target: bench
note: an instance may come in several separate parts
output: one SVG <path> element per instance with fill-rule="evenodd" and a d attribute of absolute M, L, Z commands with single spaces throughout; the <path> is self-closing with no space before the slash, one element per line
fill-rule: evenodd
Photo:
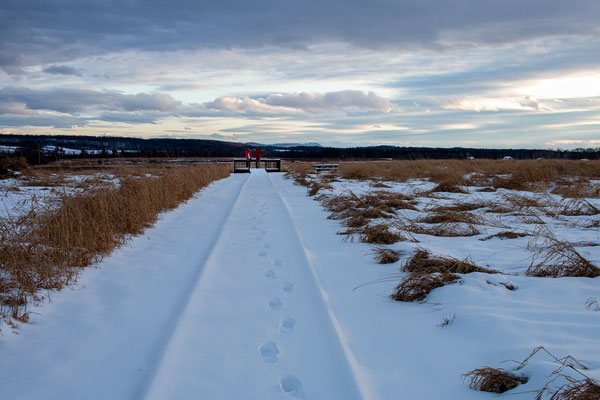
<path fill-rule="evenodd" d="M 317 172 L 324 171 L 333 171 L 337 169 L 339 165 L 337 164 L 313 164 L 314 169 L 315 167 Z"/>

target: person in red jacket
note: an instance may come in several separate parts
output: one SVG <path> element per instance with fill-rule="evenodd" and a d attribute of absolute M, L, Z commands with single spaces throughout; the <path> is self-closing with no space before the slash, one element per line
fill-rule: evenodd
<path fill-rule="evenodd" d="M 254 153 L 255 153 L 256 163 L 256 168 L 260 168 L 259 165 L 261 157 L 262 151 L 263 150 L 258 147 L 256 147 Z"/>

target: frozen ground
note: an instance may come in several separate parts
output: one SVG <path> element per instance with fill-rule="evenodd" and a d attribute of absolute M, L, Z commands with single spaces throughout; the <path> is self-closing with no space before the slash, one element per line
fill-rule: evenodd
<path fill-rule="evenodd" d="M 494 396 L 468 389 L 460 375 L 485 365 L 514 369 L 517 365 L 504 360 L 521 360 L 540 344 L 559 357 L 570 355 L 587 364 L 586 375 L 600 379 L 600 312 L 585 308 L 586 299 L 600 296 L 599 278 L 530 278 L 521 273 L 530 264 L 524 249 L 527 238 L 511 241 L 419 236 L 420 243 L 399 242 L 391 247 L 408 252 L 418 246 L 456 257 L 470 256 L 481 265 L 491 264 L 508 275 L 469 274 L 461 277 L 461 284 L 448 285 L 431 293 L 425 303 L 398 303 L 387 298 L 403 275 L 398 264 L 381 265 L 373 263 L 370 245 L 341 240 L 339 222 L 325 219 L 328 214 L 298 186 L 281 176 L 253 170 L 252 175 L 237 174 L 211 185 L 179 209 L 164 215 L 156 225 L 97 265 L 84 271 L 75 287 L 48 295 L 51 301 L 36 308 L 29 322 L 14 332 L 3 324 L 0 339 L 0 398 L 39 399 L 276 399 L 295 398 L 318 399 L 482 399 Z M 532 399 L 556 366 L 549 357 L 539 353 L 519 373 L 529 377 L 529 383 L 518 387 L 510 399 Z M 365 183 L 345 182 L 333 190 L 369 190 Z M 582 240 L 599 242 L 598 230 L 581 229 Z M 585 247 L 586 254 L 593 263 L 600 264 L 599 247 Z M 419 182 L 390 189 L 401 191 L 428 185 Z M 509 292 L 500 282 L 509 282 L 518 288 Z"/>

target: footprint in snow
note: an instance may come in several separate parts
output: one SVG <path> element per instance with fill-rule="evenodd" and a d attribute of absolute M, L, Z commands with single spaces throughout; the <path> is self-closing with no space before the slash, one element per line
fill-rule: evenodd
<path fill-rule="evenodd" d="M 264 248 L 266 249 L 271 247 L 271 244 L 269 243 L 264 243 Z"/>
<path fill-rule="evenodd" d="M 288 281 L 284 283 L 282 287 L 282 290 L 287 293 L 291 293 L 293 291 L 294 285 L 290 282 Z"/>
<path fill-rule="evenodd" d="M 281 309 L 282 304 L 281 300 L 278 297 L 274 297 L 276 298 L 271 299 L 268 304 L 271 310 L 272 311 L 276 311 Z"/>
<path fill-rule="evenodd" d="M 299 399 L 304 399 L 305 397 L 303 390 L 303 386 L 301 381 L 297 378 L 291 375 L 284 375 L 280 377 L 280 384 L 281 388 L 288 396 Z"/>
<path fill-rule="evenodd" d="M 265 363 L 275 363 L 278 361 L 278 357 L 280 352 L 279 348 L 276 343 L 272 341 L 269 341 L 264 343 L 259 347 L 259 351 L 262 358 Z"/>
<path fill-rule="evenodd" d="M 276 275 L 274 271 L 270 269 L 267 269 L 264 273 L 265 276 L 270 279 L 275 279 L 276 277 Z"/>
<path fill-rule="evenodd" d="M 262 235 L 266 234 L 266 230 L 261 230 L 260 233 Z"/>
<path fill-rule="evenodd" d="M 256 241 L 258 241 L 262 240 L 261 236 L 259 235 L 258 234 L 255 238 Z"/>
<path fill-rule="evenodd" d="M 258 256 L 261 257 L 266 257 L 267 253 L 266 255 L 266 252 L 262 251 L 258 253 Z"/>
<path fill-rule="evenodd" d="M 278 259 L 274 261 L 273 265 L 277 267 L 283 266 L 282 265 L 282 261 Z"/>
<path fill-rule="evenodd" d="M 296 321 L 294 318 L 290 317 L 286 317 L 281 320 L 280 325 L 280 332 L 287 334 L 293 332 L 295 327 Z"/>
<path fill-rule="evenodd" d="M 256 231 L 257 229 L 256 225 L 251 225 L 250 228 L 251 230 Z"/>

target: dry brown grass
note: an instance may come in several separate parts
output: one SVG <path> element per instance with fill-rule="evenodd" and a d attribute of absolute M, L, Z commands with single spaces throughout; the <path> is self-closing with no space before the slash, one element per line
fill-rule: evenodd
<path fill-rule="evenodd" d="M 488 207 L 486 206 L 490 205 L 482 201 L 459 201 L 452 204 L 443 206 L 437 206 L 427 209 L 427 211 L 438 213 L 441 212 L 463 212 L 472 211 L 483 208 Z"/>
<path fill-rule="evenodd" d="M 593 183 L 584 178 L 580 178 L 575 181 L 567 180 L 560 180 L 556 182 L 556 187 L 552 191 L 552 193 L 561 195 L 564 198 L 600 198 L 600 185 L 596 183 Z"/>
<path fill-rule="evenodd" d="M 558 212 L 562 215 L 569 216 L 592 216 L 600 214 L 600 210 L 592 204 L 586 199 L 572 199 L 564 203 L 562 209 Z"/>
<path fill-rule="evenodd" d="M 493 273 L 497 273 L 497 271 L 492 270 L 479 267 L 468 260 L 460 260 L 452 257 L 442 256 L 434 256 L 429 251 L 421 249 L 417 249 L 402 267 L 402 270 L 420 274 L 446 273 L 457 274 L 466 274 L 474 272 Z"/>
<path fill-rule="evenodd" d="M 25 158 L 21 157 L 2 157 L 0 160 L 0 179 L 7 178 L 13 176 L 15 172 L 20 172 L 29 175 L 31 174 L 31 170 L 27 164 Z"/>
<path fill-rule="evenodd" d="M 591 379 L 575 380 L 571 378 L 567 377 L 569 383 L 554 392 L 548 400 L 596 400 L 600 399 L 600 385 Z"/>
<path fill-rule="evenodd" d="M 460 278 L 456 275 L 449 273 L 423 274 L 417 273 L 412 273 L 405 278 L 395 287 L 394 291 L 390 296 L 393 300 L 406 302 L 419 301 L 424 300 L 429 293 L 435 289 L 454 282 Z"/>
<path fill-rule="evenodd" d="M 437 184 L 434 188 L 430 190 L 430 193 L 440 192 L 453 193 L 458 193 L 465 194 L 469 192 L 464 189 L 454 180 L 446 180 Z"/>
<path fill-rule="evenodd" d="M 520 384 L 527 383 L 528 379 L 524 377 L 520 377 L 506 370 L 488 367 L 484 367 L 482 368 L 476 369 L 462 375 L 464 380 L 465 379 L 469 381 L 469 388 L 481 391 L 497 393 L 503 393 L 516 387 Z"/>
<path fill-rule="evenodd" d="M 416 224 L 408 224 L 403 227 L 408 232 L 416 234 L 421 234 L 440 237 L 468 237 L 480 234 L 479 230 L 472 225 L 459 223 L 444 223 L 440 224 L 433 224 L 424 226 Z"/>
<path fill-rule="evenodd" d="M 397 161 L 341 163 L 338 169 L 340 177 L 347 179 L 390 181 L 396 181 L 400 182 L 412 179 L 427 179 L 437 183 L 449 180 L 460 186 L 466 185 L 475 186 L 493 186 L 511 189 L 530 189 L 538 185 L 543 185 L 558 181 L 565 178 L 587 180 L 600 178 L 600 161 L 538 160 L 407 160 Z"/>
<path fill-rule="evenodd" d="M 376 244 L 383 244 L 388 245 L 396 243 L 400 241 L 406 240 L 403 236 L 398 233 L 392 232 L 386 225 L 380 224 L 375 225 L 363 227 L 361 233 L 361 242 L 365 243 Z"/>
<path fill-rule="evenodd" d="M 450 223 L 455 223 L 476 224 L 480 224 L 481 222 L 477 217 L 472 214 L 468 212 L 444 211 L 438 211 L 433 214 L 428 214 L 420 218 L 417 222 L 425 223 L 429 224 Z"/>
<path fill-rule="evenodd" d="M 600 269 L 594 265 L 577 251 L 572 243 L 559 240 L 551 236 L 546 236 L 544 245 L 535 252 L 530 266 L 526 272 L 527 275 L 537 277 L 549 277 L 553 278 L 564 277 L 583 277 L 594 278 L 600 276 Z"/>
<path fill-rule="evenodd" d="M 478 240 L 483 241 L 489 240 L 495 238 L 499 238 L 500 240 L 511 239 L 516 239 L 518 238 L 530 236 L 530 234 L 521 232 L 509 231 L 504 231 L 482 238 Z"/>
<path fill-rule="evenodd" d="M 154 223 L 159 213 L 172 209 L 214 180 L 226 177 L 229 173 L 229 166 L 206 164 L 197 166 L 185 166 L 152 169 L 150 176 L 122 178 L 118 187 L 100 187 L 68 195 L 63 193 L 49 209 L 33 209 L 23 217 L 16 220 L 4 220 L 0 222 L 1 243 L 0 248 L 0 314 L 23 320 L 28 315 L 27 304 L 42 289 L 59 289 L 75 279 L 79 269 L 106 256 L 116 247 L 124 243 L 127 235 L 138 234 Z"/>
<path fill-rule="evenodd" d="M 391 249 L 383 247 L 377 247 L 373 252 L 373 257 L 376 262 L 380 264 L 389 264 L 397 262 L 399 260 L 402 253 L 398 251 Z"/>
<path fill-rule="evenodd" d="M 372 220 L 390 219 L 396 215 L 396 211 L 402 209 L 416 209 L 410 198 L 401 194 L 382 191 L 378 191 L 371 194 L 359 196 L 350 191 L 345 195 L 325 195 L 317 197 L 325 209 L 331 212 L 329 219 L 342 220 L 344 225 L 350 230 L 339 233 L 346 235 L 359 234 L 361 242 L 379 244 L 392 244 L 404 240 L 413 240 L 398 232 L 390 230 L 390 226 L 380 223 L 371 224 Z"/>

